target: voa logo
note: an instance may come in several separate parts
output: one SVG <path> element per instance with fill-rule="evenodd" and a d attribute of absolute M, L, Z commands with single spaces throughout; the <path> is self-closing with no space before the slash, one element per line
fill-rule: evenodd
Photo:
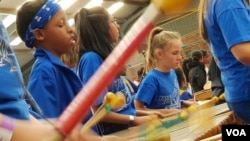
<path fill-rule="evenodd" d="M 226 132 L 228 136 L 246 136 L 246 133 L 244 129 L 226 129 Z"/>

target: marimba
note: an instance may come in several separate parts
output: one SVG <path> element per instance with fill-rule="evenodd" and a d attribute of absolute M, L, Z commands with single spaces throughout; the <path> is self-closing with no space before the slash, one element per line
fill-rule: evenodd
<path fill-rule="evenodd" d="M 197 109 L 197 111 L 191 112 L 190 111 L 188 119 L 183 119 L 183 121 L 178 121 L 169 127 L 163 126 L 163 123 L 168 121 L 171 119 L 177 119 L 177 116 L 175 115 L 162 120 L 161 123 L 153 123 L 148 125 L 140 126 L 123 131 L 115 135 L 123 138 L 123 141 L 128 141 L 126 140 L 132 141 L 136 140 L 137 141 L 141 139 L 145 141 L 163 141 L 161 140 L 168 141 L 196 141 L 207 140 L 211 137 L 215 138 L 219 140 L 221 139 L 221 125 L 230 124 L 240 124 L 240 122 L 234 115 L 232 111 L 230 111 L 226 103 L 217 105 L 206 108 Z M 215 141 L 215 139 L 212 140 Z"/>
<path fill-rule="evenodd" d="M 215 106 L 199 111 L 193 116 L 179 124 L 178 124 L 167 129 L 170 135 L 170 137 L 171 141 L 197 141 L 209 139 L 210 137 L 215 136 L 218 140 L 222 140 L 220 135 L 221 131 L 221 125 L 230 124 L 240 124 L 239 120 L 234 116 L 233 112 L 229 110 L 226 103 Z M 193 119 L 196 118 L 198 119 Z"/>
<path fill-rule="evenodd" d="M 196 101 L 201 101 L 209 99 L 212 97 L 212 90 L 210 89 L 207 89 L 203 90 L 193 93 L 194 99 Z"/>

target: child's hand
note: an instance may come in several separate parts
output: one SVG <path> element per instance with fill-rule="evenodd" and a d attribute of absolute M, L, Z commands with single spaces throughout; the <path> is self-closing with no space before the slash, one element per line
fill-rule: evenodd
<path fill-rule="evenodd" d="M 146 115 L 150 116 L 151 115 L 155 115 L 160 118 L 164 118 L 165 117 L 164 114 L 159 111 L 151 110 L 153 111 L 149 110 L 151 111 L 145 111 L 146 113 Z"/>
<path fill-rule="evenodd" d="M 194 100 L 183 100 L 182 103 L 182 105 L 184 108 L 192 105 L 197 104 Z"/>
<path fill-rule="evenodd" d="M 134 124 L 133 122 L 134 125 L 139 125 L 148 123 L 159 118 L 158 117 L 157 115 L 151 115 L 149 116 L 136 116 L 134 120 Z"/>
<path fill-rule="evenodd" d="M 174 115 L 175 115 L 181 112 L 181 110 L 179 109 L 163 109 L 159 111 L 163 114 L 164 114 L 164 118 Z"/>

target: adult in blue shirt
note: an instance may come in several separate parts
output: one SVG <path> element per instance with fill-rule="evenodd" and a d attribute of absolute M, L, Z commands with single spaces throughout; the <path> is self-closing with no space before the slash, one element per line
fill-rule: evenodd
<path fill-rule="evenodd" d="M 229 107 L 234 113 L 248 124 L 250 124 L 250 110 L 245 110 L 250 108 L 250 42 L 250 14 L 249 3 L 244 0 L 201 0 L 199 8 L 199 19 L 200 31 L 202 36 L 209 44 L 209 46 L 214 57 L 221 72 L 222 81 L 225 87 L 225 95 L 226 101 Z"/>

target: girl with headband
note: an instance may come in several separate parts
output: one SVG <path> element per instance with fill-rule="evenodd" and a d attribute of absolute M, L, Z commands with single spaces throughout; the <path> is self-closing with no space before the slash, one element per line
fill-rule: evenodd
<path fill-rule="evenodd" d="M 67 24 L 67 18 L 65 13 L 58 4 L 50 0 L 49 1 L 45 0 L 36 0 L 27 2 L 18 10 L 16 23 L 17 27 L 17 32 L 20 37 L 25 43 L 27 47 L 31 48 L 35 47 L 36 49 L 34 55 L 36 60 L 32 68 L 28 84 L 28 88 L 42 110 L 44 115 L 49 118 L 55 118 L 59 116 L 79 91 L 81 87 L 81 82 L 75 73 L 68 68 L 60 59 L 63 53 L 67 53 L 71 51 L 75 44 L 75 35 L 72 28 Z"/>
<path fill-rule="evenodd" d="M 35 60 L 31 71 L 29 80 L 28 85 L 28 89 L 35 99 L 40 107 L 43 113 L 41 116 L 43 118 L 47 118 L 54 119 L 59 117 L 72 100 L 78 93 L 82 87 L 82 83 L 76 74 L 61 61 L 61 57 L 63 54 L 71 52 L 71 51 L 75 45 L 75 34 L 72 28 L 68 24 L 66 14 L 58 4 L 52 0 L 32 0 L 34 1 L 29 1 L 23 4 L 17 12 L 16 27 L 17 25 L 17 32 L 20 37 L 25 43 L 27 47 L 36 49 L 34 54 Z"/>
<path fill-rule="evenodd" d="M 25 102 L 24 95 L 24 87 L 21 83 L 23 80 L 20 67 L 18 63 L 15 55 L 12 48 L 10 47 L 9 42 L 7 31 L 2 22 L 1 16 L 0 19 L 0 79 L 0 139 L 6 141 L 36 141 L 41 140 L 48 136 L 53 135 L 57 132 L 53 126 L 49 124 L 47 124 L 40 122 L 35 118 L 31 115 L 29 113 L 30 110 L 27 103 Z M 99 141 L 103 138 L 92 133 L 89 133 L 84 135 L 79 135 L 77 130 L 74 130 L 71 135 L 69 135 L 64 141 Z"/>

